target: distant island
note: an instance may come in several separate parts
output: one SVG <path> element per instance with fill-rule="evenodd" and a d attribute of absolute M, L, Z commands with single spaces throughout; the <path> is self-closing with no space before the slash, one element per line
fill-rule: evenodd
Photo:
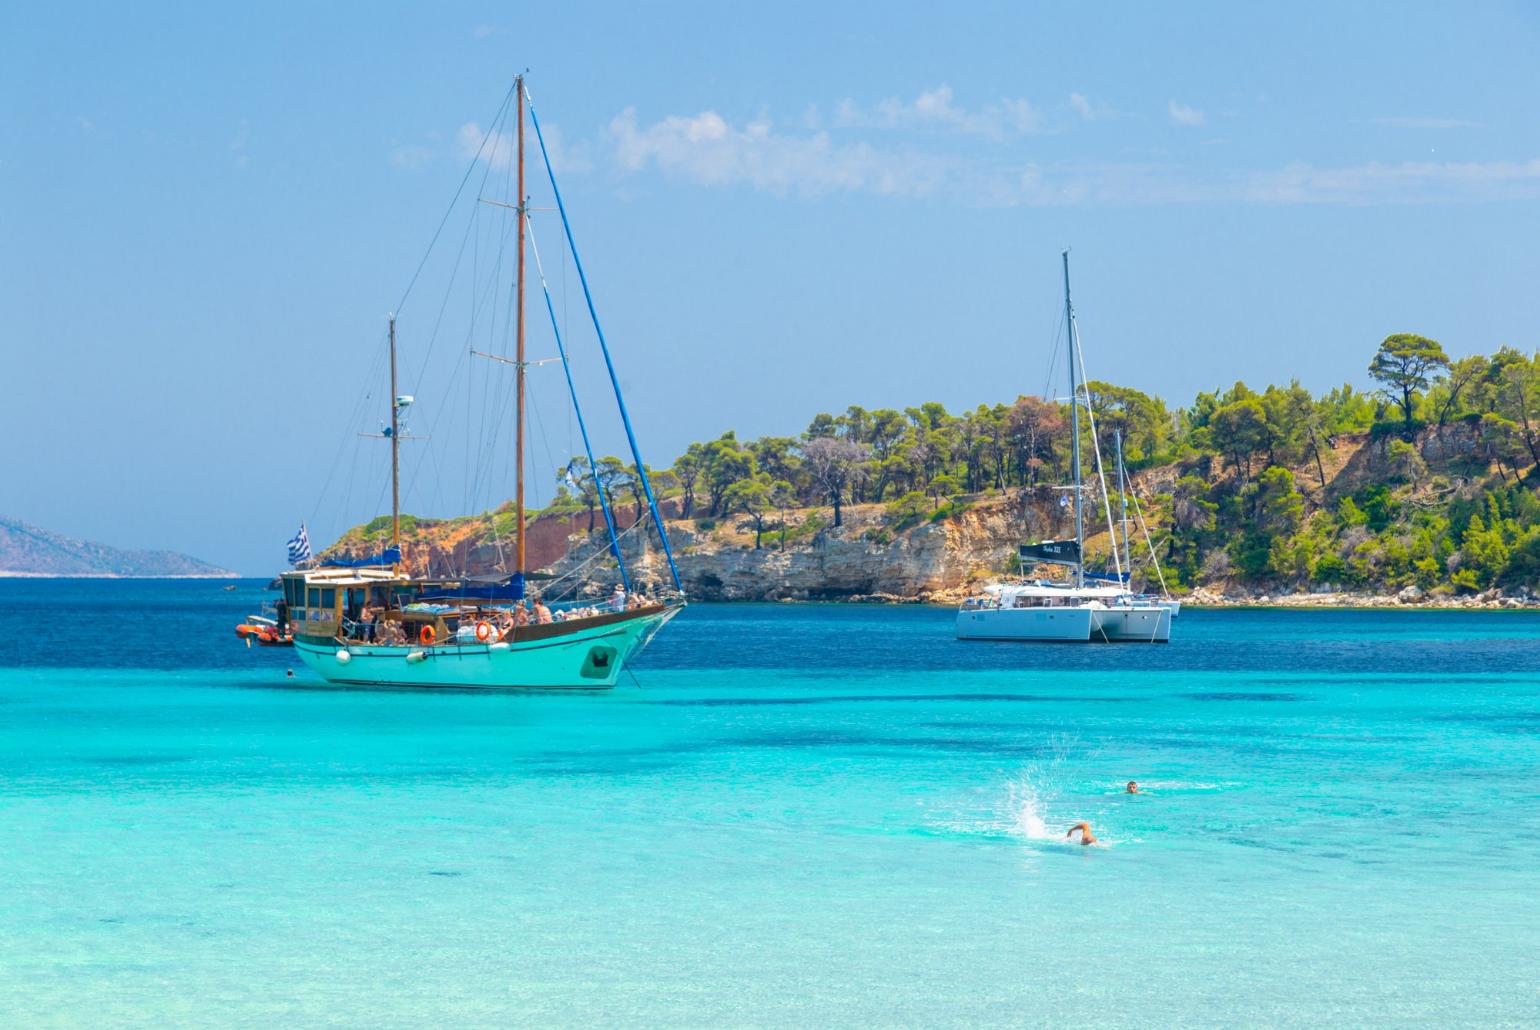
<path fill-rule="evenodd" d="M 133 578 L 235 578 L 237 574 L 183 554 L 167 551 L 127 550 L 57 534 L 19 520 L 0 517 L 0 577 Z"/>
<path fill-rule="evenodd" d="M 1540 357 L 1511 349 L 1451 361 L 1438 342 L 1404 332 L 1384 339 L 1366 369 L 1380 389 L 1372 393 L 1347 385 L 1314 396 L 1297 382 L 1255 390 L 1240 382 L 1177 408 L 1136 389 L 1092 380 L 1080 432 L 1111 463 L 1117 433 L 1151 537 L 1133 531 L 1136 578 L 1157 587 L 1152 550 L 1170 590 L 1200 603 L 1527 605 L 1540 587 Z M 952 600 L 1013 569 L 1016 543 L 1074 535 L 1062 485 L 1069 480 L 1070 418 L 1064 402 L 1022 397 L 953 414 L 939 404 L 816 415 L 800 435 L 741 440 L 732 432 L 690 446 L 670 467 L 651 471 L 688 593 L 702 599 Z M 600 589 L 616 577 L 598 504 L 601 489 L 623 532 L 645 511 L 635 467 L 608 456 L 593 470 L 579 457 L 564 470 L 569 484 L 531 526 L 530 565 L 559 578 L 560 589 Z M 483 573 L 506 569 L 514 517 L 508 507 L 458 519 L 403 518 L 407 563 L 416 573 Z M 1107 507 L 1093 488 L 1086 509 L 1088 561 L 1111 566 Z M 664 576 L 654 530 L 626 533 L 621 544 L 655 583 Z M 343 554 L 371 554 L 389 532 L 388 517 L 353 529 L 334 546 Z"/>

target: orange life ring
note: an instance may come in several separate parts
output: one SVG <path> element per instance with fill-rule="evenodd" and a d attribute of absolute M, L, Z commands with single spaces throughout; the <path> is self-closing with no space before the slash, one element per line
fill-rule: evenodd
<path fill-rule="evenodd" d="M 492 634 L 492 628 L 486 621 L 477 621 L 475 628 L 475 634 L 478 641 L 484 643 L 489 640 Z"/>
<path fill-rule="evenodd" d="M 425 645 L 430 645 L 436 640 L 436 632 L 434 628 L 431 624 L 424 624 L 419 633 L 419 641 Z"/>

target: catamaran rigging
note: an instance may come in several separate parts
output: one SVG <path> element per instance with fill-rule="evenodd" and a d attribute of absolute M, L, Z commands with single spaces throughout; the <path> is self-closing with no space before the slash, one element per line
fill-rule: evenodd
<path fill-rule="evenodd" d="M 1097 437 L 1094 407 L 1084 398 L 1117 587 L 1087 586 L 1085 566 L 1085 493 L 1080 440 L 1080 408 L 1086 380 L 1070 288 L 1069 251 L 1062 253 L 1070 406 L 1072 498 L 1075 533 L 1074 541 L 1047 541 L 1021 547 L 1017 556 L 1023 562 L 1059 564 L 1073 569 L 1070 583 L 1043 581 L 990 584 L 982 594 L 966 599 L 957 613 L 954 630 L 958 639 L 1080 642 L 1107 641 L 1163 642 L 1169 639 L 1173 611 L 1130 592 L 1124 578 L 1125 543 L 1120 555 Z M 1119 487 L 1122 494 L 1123 470 L 1119 446 Z"/>

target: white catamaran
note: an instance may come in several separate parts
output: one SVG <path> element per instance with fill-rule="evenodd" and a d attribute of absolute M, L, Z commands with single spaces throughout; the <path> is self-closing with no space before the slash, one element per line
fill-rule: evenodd
<path fill-rule="evenodd" d="M 399 456 L 405 411 L 414 400 L 397 392 L 395 318 L 389 322 L 391 422 L 381 433 L 391 445 L 392 505 L 391 546 L 365 559 L 328 561 L 283 574 L 278 632 L 292 634 L 293 645 L 309 667 L 330 682 L 379 686 L 530 688 L 604 688 L 614 686 L 626 665 L 685 604 L 679 576 L 597 316 L 534 108 L 520 75 L 510 93 L 517 110 L 517 202 L 509 206 L 517 215 L 515 358 L 480 355 L 515 366 L 516 377 L 515 565 L 511 575 L 417 579 L 402 573 Z M 674 589 L 649 600 L 637 591 L 622 554 L 615 519 L 603 489 L 598 490 L 613 556 L 619 566 L 620 587 L 608 599 L 551 603 L 525 596 L 525 373 L 530 364 L 525 355 L 525 259 L 528 203 L 524 180 L 524 110 L 526 102 L 562 224 L 606 366 L 654 528 L 666 555 Z M 592 476 L 597 468 L 544 272 L 539 278 Z M 539 271 L 539 250 L 528 237 Z"/>
<path fill-rule="evenodd" d="M 1063 252 L 1066 327 L 1069 357 L 1072 496 L 1076 538 L 1020 546 L 1018 555 L 1022 566 L 1051 563 L 1072 569 L 1071 582 L 1041 580 L 993 584 L 963 602 L 955 618 L 957 639 L 1054 642 L 1169 642 L 1174 607 L 1168 602 L 1148 599 L 1127 589 L 1103 481 L 1102 485 L 1117 585 L 1088 585 L 1084 562 L 1084 495 L 1079 424 L 1083 368 L 1070 293 L 1068 251 Z M 1095 448 L 1095 425 L 1087 394 L 1086 405 L 1090 417 L 1099 482 L 1102 478 L 1100 453 Z M 1126 541 L 1122 557 L 1127 558 Z"/>

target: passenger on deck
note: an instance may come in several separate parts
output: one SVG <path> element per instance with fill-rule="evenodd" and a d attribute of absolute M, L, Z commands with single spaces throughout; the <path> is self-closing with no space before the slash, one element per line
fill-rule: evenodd
<path fill-rule="evenodd" d="M 541 598 L 537 596 L 533 600 L 533 612 L 536 624 L 549 624 L 553 622 L 551 610 L 546 606 Z"/>
<path fill-rule="evenodd" d="M 626 604 L 626 592 L 623 586 L 617 585 L 609 601 L 609 607 L 613 610 L 618 612 L 625 610 Z"/>
<path fill-rule="evenodd" d="M 529 613 L 524 601 L 520 600 L 517 604 L 513 612 L 513 618 L 515 626 L 522 626 L 530 624 Z"/>

